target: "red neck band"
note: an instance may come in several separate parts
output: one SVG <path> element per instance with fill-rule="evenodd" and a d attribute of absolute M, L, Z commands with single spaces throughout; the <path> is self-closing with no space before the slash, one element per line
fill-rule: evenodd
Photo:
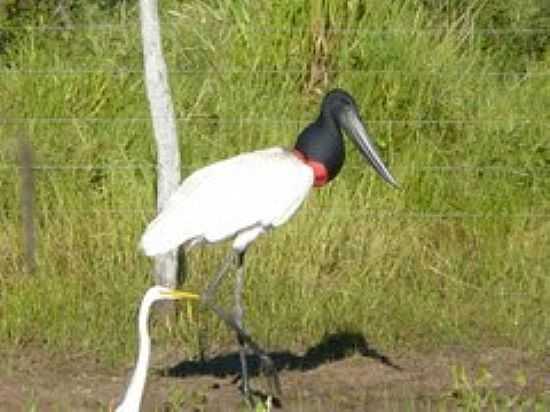
<path fill-rule="evenodd" d="M 307 158 L 303 153 L 296 149 L 291 152 L 299 159 L 309 166 L 313 170 L 314 176 L 314 186 L 319 187 L 323 186 L 327 183 L 329 179 L 329 175 L 327 170 L 325 166 L 320 162 Z"/>

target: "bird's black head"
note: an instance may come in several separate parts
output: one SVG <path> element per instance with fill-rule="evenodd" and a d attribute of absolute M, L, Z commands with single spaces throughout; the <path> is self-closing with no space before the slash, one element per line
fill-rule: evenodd
<path fill-rule="evenodd" d="M 326 94 L 322 102 L 319 117 L 302 131 L 298 137 L 294 148 L 304 156 L 306 162 L 311 162 L 326 167 L 327 179 L 321 185 L 333 179 L 339 172 L 345 160 L 345 152 L 341 129 L 345 130 L 359 150 L 385 181 L 397 187 L 396 182 L 380 158 L 369 136 L 359 114 L 358 108 L 352 96 L 342 89 L 335 89 Z"/>
<path fill-rule="evenodd" d="M 325 116 L 330 116 L 334 118 L 338 118 L 340 114 L 343 110 L 350 109 L 357 111 L 358 113 L 358 107 L 354 99 L 350 94 L 345 91 L 341 89 L 333 89 L 326 94 L 321 104 L 321 114 L 325 114 Z"/>

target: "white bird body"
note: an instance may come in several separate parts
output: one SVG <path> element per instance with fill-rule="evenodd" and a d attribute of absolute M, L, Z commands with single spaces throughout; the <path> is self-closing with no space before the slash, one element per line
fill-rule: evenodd
<path fill-rule="evenodd" d="M 116 408 L 115 412 L 139 412 L 142 398 L 143 391 L 145 386 L 151 350 L 150 338 L 148 328 L 148 322 L 150 309 L 154 302 L 160 298 L 156 288 L 150 288 L 143 297 L 138 316 L 139 350 L 138 356 L 132 378 L 124 398 L 120 405 Z"/>
<path fill-rule="evenodd" d="M 161 213 L 148 226 L 141 240 L 141 247 L 146 255 L 151 256 L 165 253 L 184 243 L 189 247 L 202 242 L 213 243 L 234 237 L 233 250 L 242 251 L 258 236 L 269 229 L 284 224 L 298 209 L 308 194 L 314 183 L 314 174 L 312 169 L 291 152 L 282 148 L 276 147 L 243 154 L 217 162 L 196 171 L 184 180 L 168 201 Z"/>
<path fill-rule="evenodd" d="M 152 286 L 143 296 L 139 311 L 138 318 L 139 350 L 135 368 L 130 381 L 129 385 L 122 401 L 115 410 L 115 412 L 139 412 L 146 381 L 151 351 L 151 343 L 148 325 L 150 310 L 154 303 L 161 300 L 198 299 L 198 295 L 186 292 L 175 290 L 160 286 Z"/>

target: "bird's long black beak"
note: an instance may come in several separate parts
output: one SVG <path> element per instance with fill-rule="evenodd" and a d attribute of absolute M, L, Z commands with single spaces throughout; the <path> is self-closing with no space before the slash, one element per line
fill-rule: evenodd
<path fill-rule="evenodd" d="M 380 157 L 373 142 L 369 136 L 365 127 L 357 111 L 350 107 L 342 111 L 340 115 L 340 119 L 341 127 L 344 128 L 358 149 L 366 159 L 383 179 L 394 187 L 399 188 L 399 185 L 386 166 Z"/>

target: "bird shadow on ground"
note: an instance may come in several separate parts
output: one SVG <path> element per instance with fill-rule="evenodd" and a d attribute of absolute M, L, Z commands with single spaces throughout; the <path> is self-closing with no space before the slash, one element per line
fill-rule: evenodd
<path fill-rule="evenodd" d="M 302 355 L 293 354 L 289 351 L 276 351 L 268 353 L 275 365 L 277 371 L 286 370 L 294 370 L 305 371 L 314 369 L 326 363 L 343 359 L 357 353 L 361 355 L 378 361 L 387 366 L 397 370 L 403 369 L 392 362 L 388 357 L 369 345 L 364 336 L 360 333 L 347 331 L 327 335 L 317 344 L 310 348 Z M 239 375 L 241 371 L 240 359 L 238 351 L 216 356 L 206 360 L 186 360 L 160 372 L 161 376 L 176 377 L 187 377 L 201 375 L 210 375 L 218 377 L 224 377 L 228 375 Z M 248 369 L 250 376 L 256 376 L 261 372 L 260 363 L 257 355 L 247 355 Z"/>

